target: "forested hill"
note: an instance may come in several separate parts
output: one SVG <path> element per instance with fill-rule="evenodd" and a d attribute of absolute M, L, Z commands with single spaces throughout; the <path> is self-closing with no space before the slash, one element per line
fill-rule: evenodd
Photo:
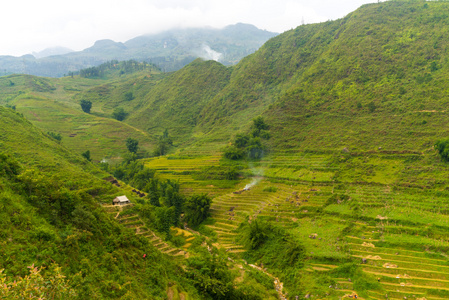
<path fill-rule="evenodd" d="M 302 26 L 271 39 L 259 51 L 243 60 L 233 71 L 229 85 L 211 101 L 204 111 L 204 129 L 214 122 L 238 124 L 240 118 L 249 119 L 259 112 L 255 108 L 265 109 L 264 113 L 275 128 L 272 143 L 274 147 L 342 149 L 346 147 L 369 149 L 376 147 L 407 149 L 424 149 L 432 146 L 434 140 L 447 135 L 446 116 L 445 112 L 449 72 L 447 60 L 448 48 L 444 42 L 448 37 L 449 3 L 441 1 L 388 1 L 363 6 L 343 19 L 319 24 Z"/>
<path fill-rule="evenodd" d="M 320 50 L 319 54 L 304 72 L 295 72 L 291 78 L 289 88 L 284 91 L 271 109 L 266 111 L 279 133 L 273 140 L 274 144 L 296 147 L 342 149 L 346 147 L 364 150 L 381 147 L 385 149 L 422 150 L 431 148 L 436 140 L 448 135 L 446 109 L 449 72 L 448 57 L 448 47 L 444 41 L 449 37 L 446 29 L 449 23 L 449 3 L 441 1 L 389 1 L 384 3 L 366 5 L 340 21 L 321 24 L 325 34 L 317 35 L 295 51 L 289 66 L 302 65 L 313 57 L 314 51 Z M 281 42 L 275 58 L 302 41 L 306 28 L 299 27 Z"/>
<path fill-rule="evenodd" d="M 125 193 L 101 178 L 108 175 L 80 156 L 73 154 L 12 110 L 0 107 L 0 220 L 0 245 L 2 250 L 0 257 L 0 296 L 4 299 L 18 299 L 23 295 L 39 297 L 43 295 L 56 299 L 104 299 L 110 298 L 133 299 L 161 299 L 166 297 L 166 286 L 168 281 L 175 283 L 180 280 L 178 267 L 154 248 L 145 237 L 135 235 L 134 231 L 119 224 L 101 207 L 100 203 L 110 203 L 114 197 Z M 190 293 L 196 295 L 194 289 L 190 286 Z M 146 253 L 145 261 L 141 258 Z"/>
<path fill-rule="evenodd" d="M 288 299 L 335 299 L 340 298 L 377 299 L 449 299 L 449 198 L 448 137 L 449 68 L 448 49 L 449 1 L 397 0 L 365 5 L 340 20 L 301 26 L 270 39 L 260 49 L 229 68 L 215 61 L 195 60 L 180 70 L 168 74 L 130 62 L 136 69 L 128 73 L 113 63 L 106 64 L 103 76 L 44 78 L 27 75 L 11 75 L 0 78 L 0 103 L 12 108 L 0 107 L 0 283 L 6 275 L 7 289 L 13 288 L 15 276 L 28 274 L 27 266 L 49 267 L 41 274 L 47 279 L 64 273 L 57 292 L 77 294 L 77 299 L 278 299 L 283 287 Z M 106 207 L 112 198 L 125 194 L 135 203 L 129 208 Z M 82 156 L 71 153 L 67 147 L 80 153 L 89 149 L 101 170 Z M 109 184 L 104 178 L 113 174 L 121 187 Z M 194 223 L 182 229 L 181 220 Z M 80 106 L 89 101 L 89 112 Z M 117 47 L 106 41 L 103 47 Z"/>
<path fill-rule="evenodd" d="M 226 70 L 210 62 L 195 62 L 149 88 L 147 93 L 130 102 L 122 101 L 115 104 L 130 110 L 129 122 L 153 134 L 160 134 L 163 126 L 168 129 L 182 142 L 197 143 L 222 141 L 226 142 L 238 132 L 247 129 L 252 119 L 259 115 L 264 115 L 275 130 L 271 142 L 274 148 L 309 148 L 341 149 L 345 148 L 370 149 L 377 147 L 405 149 L 425 149 L 432 146 L 435 140 L 447 134 L 445 111 L 448 79 L 447 46 L 444 41 L 448 38 L 449 3 L 442 1 L 388 1 L 365 5 L 342 19 L 318 24 L 303 25 L 272 38 L 255 53 L 246 57 L 237 65 Z M 95 93 L 85 95 L 95 101 Z M 201 79 L 202 74 L 208 78 Z"/>

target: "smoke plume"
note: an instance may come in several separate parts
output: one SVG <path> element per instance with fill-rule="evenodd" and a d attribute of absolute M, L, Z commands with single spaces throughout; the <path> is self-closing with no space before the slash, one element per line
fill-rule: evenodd
<path fill-rule="evenodd" d="M 222 58 L 223 54 L 212 49 L 207 45 L 204 44 L 201 49 L 200 57 L 204 59 L 205 60 L 213 60 L 218 62 Z"/>

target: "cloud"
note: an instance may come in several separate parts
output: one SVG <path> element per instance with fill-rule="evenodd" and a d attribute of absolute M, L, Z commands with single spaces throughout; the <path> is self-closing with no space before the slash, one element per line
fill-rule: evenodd
<path fill-rule="evenodd" d="M 173 28 L 186 27 L 198 27 L 207 26 L 219 28 L 240 22 L 253 24 L 260 28 L 271 31 L 282 32 L 300 25 L 303 18 L 307 24 L 329 20 L 330 11 L 325 8 L 332 6 L 334 11 L 344 11 L 346 7 L 357 5 L 373 1 L 355 0 L 342 0 L 337 2 L 328 0 L 195 0 L 79 0 L 62 1 L 57 0 L 15 0 L 2 3 L 2 12 L 0 38 L 0 55 L 9 54 L 17 55 L 39 51 L 47 47 L 62 46 L 78 50 L 90 47 L 98 39 L 110 39 L 123 42 L 139 35 L 154 33 Z"/>
<path fill-rule="evenodd" d="M 213 60 L 218 62 L 222 58 L 223 54 L 212 49 L 207 45 L 203 44 L 205 45 L 202 45 L 201 50 L 199 54 L 199 56 L 205 60 Z"/>

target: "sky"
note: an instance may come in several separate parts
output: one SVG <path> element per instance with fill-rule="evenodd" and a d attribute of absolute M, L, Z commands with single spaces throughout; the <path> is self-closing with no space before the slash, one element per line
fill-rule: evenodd
<path fill-rule="evenodd" d="M 155 33 L 174 28 L 199 27 L 209 26 L 215 28 L 221 28 L 227 25 L 242 23 L 252 24 L 261 29 L 280 33 L 306 23 L 316 23 L 341 18 L 364 4 L 376 2 L 378 0 L 15 0 L 2 2 L 0 18 L 0 55 L 9 55 L 18 56 L 40 51 L 46 48 L 60 46 L 79 51 L 92 46 L 96 40 L 109 39 L 119 42 L 124 42 L 137 36 Z"/>

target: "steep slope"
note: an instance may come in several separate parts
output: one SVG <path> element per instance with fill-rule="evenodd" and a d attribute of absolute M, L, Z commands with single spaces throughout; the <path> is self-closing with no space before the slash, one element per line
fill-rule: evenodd
<path fill-rule="evenodd" d="M 112 81 L 68 77 L 59 79 L 45 78 L 28 75 L 11 75 L 0 78 L 0 104 L 12 106 L 35 125 L 44 131 L 62 135 L 61 143 L 77 153 L 81 153 L 89 150 L 94 161 L 119 157 L 127 152 L 125 140 L 129 137 L 139 140 L 142 151 L 152 151 L 152 139 L 148 134 L 129 125 L 110 118 L 114 105 L 108 104 L 112 108 L 102 107 L 98 99 L 92 99 L 93 105 L 90 114 L 84 113 L 81 109 L 78 98 L 73 98 L 77 93 L 103 83 Z M 126 77 L 130 80 L 135 80 L 135 74 Z M 121 101 L 124 93 L 118 90 Z M 140 73 L 139 77 L 151 76 L 147 72 L 144 76 Z M 135 95 L 139 94 L 134 90 Z"/>
<path fill-rule="evenodd" d="M 380 147 L 390 149 L 423 150 L 432 146 L 436 140 L 447 135 L 445 109 L 446 103 L 448 70 L 446 61 L 447 48 L 442 42 L 447 36 L 445 29 L 449 7 L 446 2 L 400 1 L 391 1 L 386 3 L 366 5 L 339 22 L 338 28 L 329 39 L 325 50 L 305 73 L 300 75 L 292 87 L 282 95 L 274 107 L 266 112 L 279 134 L 274 136 L 273 145 L 286 145 L 290 147 L 313 148 L 337 148 L 371 149 Z"/>
<path fill-rule="evenodd" d="M 191 140 L 195 140 L 198 133 L 195 130 L 197 123 L 201 121 L 201 111 L 209 104 L 210 100 L 228 84 L 230 75 L 232 70 L 214 61 L 203 61 L 198 59 L 182 69 L 173 73 L 156 76 L 134 78 L 120 82 L 109 83 L 89 89 L 75 96 L 75 101 L 86 99 L 91 101 L 99 112 L 110 114 L 116 108 L 122 108 L 129 114 L 124 122 L 153 135 L 160 135 L 165 129 L 169 130 L 170 135 L 176 138 L 176 145 Z M 132 93 L 134 99 L 128 100 L 123 96 L 127 93 Z"/>
<path fill-rule="evenodd" d="M 1 218 L 0 240 L 2 251 L 0 258 L 0 268 L 7 277 L 28 274 L 27 266 L 49 267 L 53 264 L 60 266 L 68 284 L 77 294 L 76 299 L 141 298 L 152 299 L 166 296 L 167 280 L 177 282 L 176 266 L 159 253 L 145 238 L 136 236 L 132 231 L 114 221 L 100 206 L 100 202 L 110 202 L 120 191 L 99 177 L 108 176 L 81 157 L 73 154 L 49 138 L 42 132 L 12 110 L 0 107 L 0 148 L 0 212 Z M 48 271 L 41 271 L 44 277 L 55 275 L 50 267 Z M 5 288 L 2 284 L 1 294 L 5 295 Z M 145 261 L 142 260 L 142 253 L 147 253 Z M 65 294 L 64 299 L 72 299 Z M 52 288 L 59 288 L 48 284 Z M 194 295 L 194 289 L 190 287 Z"/>
<path fill-rule="evenodd" d="M 252 119 L 260 114 L 266 116 L 275 129 L 271 144 L 273 148 L 309 149 L 317 146 L 327 149 L 357 148 L 370 149 L 381 147 L 392 149 L 398 146 L 402 149 L 427 149 L 438 139 L 445 136 L 447 132 L 441 130 L 446 123 L 444 111 L 447 86 L 445 78 L 449 76 L 445 60 L 447 49 L 443 42 L 448 34 L 444 31 L 448 6 L 444 1 L 391 1 L 366 5 L 342 19 L 318 24 L 304 25 L 272 38 L 255 53 L 246 57 L 237 65 L 227 70 L 229 78 L 217 87 L 212 85 L 213 92 L 207 88 L 208 81 L 176 80 L 186 75 L 197 63 L 169 76 L 167 80 L 153 86 L 131 113 L 128 120 L 131 124 L 144 130 L 155 127 L 167 128 L 180 136 L 180 140 L 187 141 L 193 132 L 199 144 L 210 141 L 225 143 L 239 131 L 247 130 Z M 192 110 L 181 111 L 181 107 L 162 106 L 154 100 L 157 95 L 164 103 L 175 96 L 178 104 L 195 103 L 201 97 L 201 109 L 195 107 L 196 121 L 192 120 L 184 130 L 179 129 L 179 125 L 185 126 L 186 120 L 178 125 L 180 112 L 183 117 L 191 117 Z M 191 94 L 194 89 L 207 91 L 201 94 Z M 146 102 L 151 103 L 151 109 L 145 108 L 139 112 Z M 423 139 L 409 139 L 417 135 Z M 192 109 L 190 104 L 184 108 Z"/>
<path fill-rule="evenodd" d="M 240 188 L 215 198 L 212 205 L 212 219 L 205 226 L 215 233 L 220 246 L 256 265 L 261 265 L 281 280 L 291 299 L 316 297 L 325 299 L 354 298 L 354 294 L 363 299 L 447 299 L 449 294 L 448 246 L 448 166 L 433 149 L 436 140 L 447 137 L 447 48 L 443 41 L 447 38 L 448 3 L 443 1 L 388 1 L 364 6 L 341 20 L 299 27 L 270 40 L 261 49 L 232 68 L 229 84 L 212 99 L 203 111 L 198 131 L 205 130 L 201 141 L 213 144 L 225 141 L 240 130 L 248 130 L 250 119 L 262 113 L 270 127 L 271 154 L 258 161 L 234 163 L 223 158 L 221 166 L 233 166 L 240 169 L 240 175 L 249 177 L 239 184 Z M 192 187 L 201 184 L 213 194 L 217 186 L 206 169 L 197 170 L 198 160 L 211 161 L 215 157 L 193 159 L 189 169 L 184 155 L 170 157 L 170 162 L 165 164 L 159 159 L 149 160 L 148 164 L 157 167 L 167 178 L 178 179 Z M 285 232 L 304 248 L 288 260 L 289 264 L 279 267 L 285 253 L 295 253 L 291 247 L 279 250 L 274 233 Z M 180 154 L 204 154 L 202 145 L 193 150 L 187 149 Z M 250 190 L 242 190 L 246 183 L 254 183 Z"/>

